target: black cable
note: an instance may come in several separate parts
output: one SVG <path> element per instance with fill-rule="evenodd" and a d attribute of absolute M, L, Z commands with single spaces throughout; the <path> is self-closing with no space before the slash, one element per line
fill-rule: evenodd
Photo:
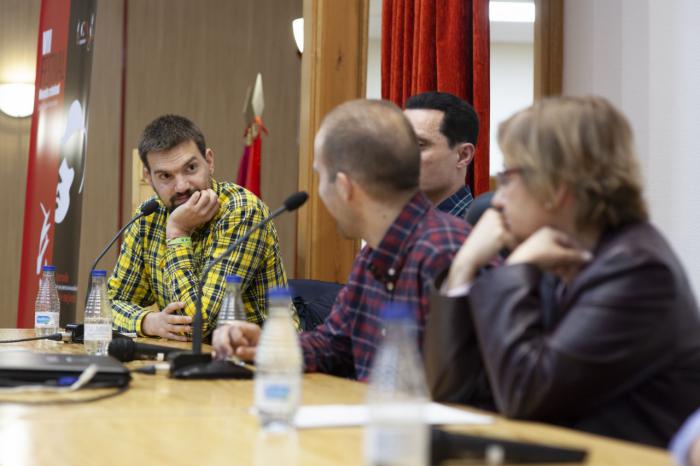
<path fill-rule="evenodd" d="M 131 373 L 138 373 L 150 375 L 155 375 L 157 371 L 157 369 L 155 365 L 145 365 L 147 366 L 143 366 L 133 369 L 130 370 Z"/>
<path fill-rule="evenodd" d="M 124 393 L 128 390 L 129 386 L 127 384 L 126 386 L 120 387 L 115 391 L 95 396 L 91 398 L 73 399 L 43 400 L 26 401 L 22 400 L 6 399 L 0 398 L 0 404 L 9 403 L 37 406 L 50 405 L 62 405 L 95 402 L 111 398 Z M 61 393 L 60 395 L 65 395 L 65 393 Z"/>
<path fill-rule="evenodd" d="M 149 365 L 145 365 L 132 369 L 130 369 L 130 373 L 137 373 L 150 375 L 154 375 L 160 373 L 166 373 L 170 371 L 170 362 L 161 362 L 154 364 Z"/>
<path fill-rule="evenodd" d="M 33 341 L 40 340 L 45 340 L 62 341 L 63 337 L 62 333 L 56 333 L 44 336 L 27 338 L 10 340 L 0 340 L 0 344 L 9 343 L 13 343 Z"/>

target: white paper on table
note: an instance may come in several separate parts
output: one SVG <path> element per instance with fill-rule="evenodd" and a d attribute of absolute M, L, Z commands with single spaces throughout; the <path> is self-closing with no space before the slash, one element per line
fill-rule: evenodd
<path fill-rule="evenodd" d="M 361 426 L 366 424 L 368 420 L 368 405 L 306 405 L 299 408 L 295 418 L 295 426 L 301 429 L 312 428 Z M 492 423 L 492 417 L 486 415 L 476 414 L 432 402 L 427 405 L 426 414 L 426 423 L 431 424 L 465 424 L 480 425 Z"/>

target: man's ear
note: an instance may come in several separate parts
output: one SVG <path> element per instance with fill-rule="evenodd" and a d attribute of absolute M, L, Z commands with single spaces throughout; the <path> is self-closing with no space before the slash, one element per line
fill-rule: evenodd
<path fill-rule="evenodd" d="M 464 142 L 466 143 L 459 143 L 457 146 L 458 160 L 457 164 L 457 168 L 465 168 L 470 164 L 473 159 L 475 151 L 475 146 L 471 143 Z"/>
<path fill-rule="evenodd" d="M 354 195 L 354 183 L 348 175 L 343 172 L 337 172 L 336 175 L 335 183 L 338 193 L 345 202 L 351 200 Z"/>
<path fill-rule="evenodd" d="M 143 163 L 142 170 L 142 175 L 144 179 L 148 182 L 151 187 L 155 190 L 154 186 L 153 185 L 152 177 L 150 171 L 150 169 L 144 164 Z"/>
<path fill-rule="evenodd" d="M 210 171 L 210 175 L 212 175 L 213 177 L 214 171 L 214 153 L 212 149 L 208 148 L 207 148 L 205 152 L 205 159 Z"/>

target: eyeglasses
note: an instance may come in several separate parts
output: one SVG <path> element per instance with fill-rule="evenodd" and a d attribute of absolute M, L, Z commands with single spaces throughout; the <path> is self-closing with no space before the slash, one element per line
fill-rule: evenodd
<path fill-rule="evenodd" d="M 525 171 L 525 167 L 513 167 L 504 170 L 495 174 L 496 182 L 498 188 L 507 186 L 510 181 L 511 181 L 512 175 L 517 174 L 521 174 Z"/>

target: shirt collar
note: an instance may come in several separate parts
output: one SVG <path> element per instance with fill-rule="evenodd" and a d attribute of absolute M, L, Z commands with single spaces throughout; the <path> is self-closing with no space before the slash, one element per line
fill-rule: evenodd
<path fill-rule="evenodd" d="M 446 199 L 441 202 L 437 207 L 440 211 L 459 217 L 463 217 L 467 209 L 474 199 L 468 186 L 464 185 L 458 190 Z"/>
<path fill-rule="evenodd" d="M 418 224 L 432 205 L 423 193 L 417 192 L 404 207 L 386 232 L 379 245 L 374 249 L 370 248 L 368 257 L 369 269 L 376 279 L 384 283 L 388 292 L 393 291 L 396 280 L 399 274 L 406 254 L 400 254 L 406 246 Z"/>

